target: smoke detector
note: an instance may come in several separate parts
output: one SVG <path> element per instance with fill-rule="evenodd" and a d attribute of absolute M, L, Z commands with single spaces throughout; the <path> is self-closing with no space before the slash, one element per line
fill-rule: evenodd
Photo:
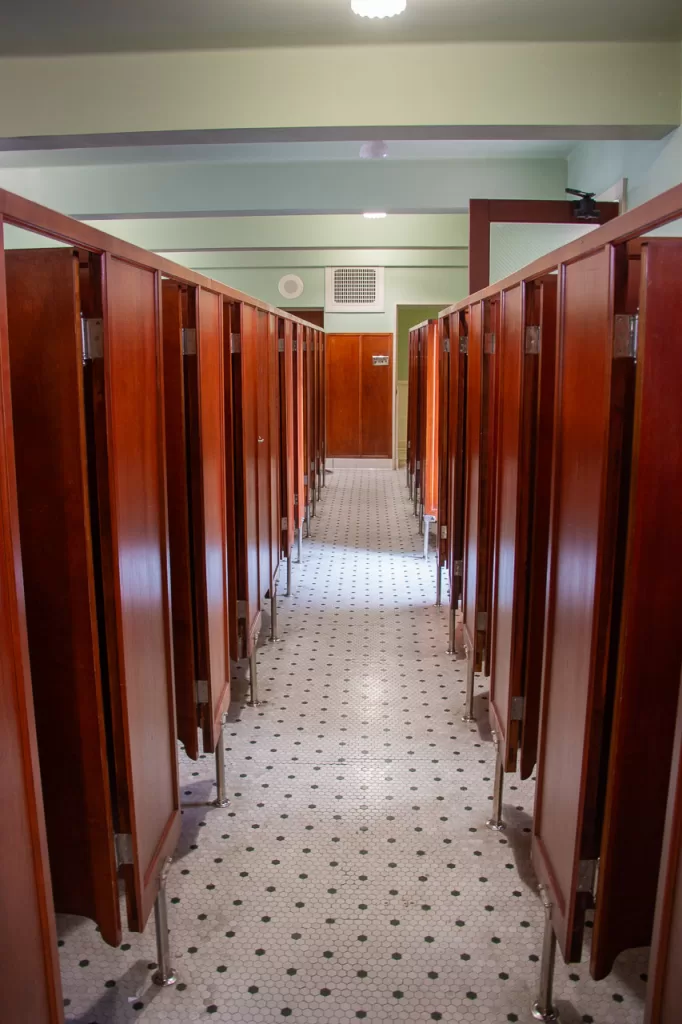
<path fill-rule="evenodd" d="M 278 285 L 278 290 L 281 296 L 287 299 L 296 299 L 300 297 L 304 290 L 304 282 L 298 275 L 292 274 L 287 274 L 280 279 Z"/>

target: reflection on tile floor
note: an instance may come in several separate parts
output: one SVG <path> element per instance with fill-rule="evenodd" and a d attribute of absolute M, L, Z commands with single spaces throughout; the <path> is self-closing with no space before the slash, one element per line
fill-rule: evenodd
<path fill-rule="evenodd" d="M 88 920 L 59 919 L 67 1021 L 79 1024 L 121 1024 L 136 1020 L 185 1024 L 206 1019 L 237 1024 L 292 1021 L 527 1022 L 537 976 L 543 917 L 528 854 L 534 784 L 508 776 L 504 811 L 510 827 L 503 837 L 486 831 L 495 759 L 487 723 L 486 680 L 477 679 L 477 725 L 461 723 L 465 665 L 446 656 L 447 610 L 434 607 L 434 564 L 426 564 L 401 471 L 341 470 L 329 477 L 301 566 L 295 566 L 293 595 L 279 599 L 281 643 L 259 648 L 259 678 L 266 705 L 252 710 L 235 701 L 225 731 L 230 807 L 220 810 L 207 806 L 213 797 L 213 758 L 181 759 L 184 831 L 169 881 L 171 944 L 180 984 L 160 991 L 150 983 L 155 951 L 153 921 L 143 936 L 127 934 L 118 951 L 105 946 Z M 641 1024 L 647 951 L 621 956 L 613 973 L 598 985 L 590 980 L 587 965 L 557 966 L 556 993 L 564 1024 Z"/>

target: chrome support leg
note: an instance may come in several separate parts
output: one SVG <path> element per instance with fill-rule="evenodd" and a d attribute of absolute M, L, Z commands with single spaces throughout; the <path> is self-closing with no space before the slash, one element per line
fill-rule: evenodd
<path fill-rule="evenodd" d="M 428 561 L 428 554 L 430 531 L 430 519 L 425 516 L 421 519 L 424 538 L 424 559 Z"/>
<path fill-rule="evenodd" d="M 467 669 L 466 692 L 464 714 L 461 721 L 468 722 L 472 722 L 476 720 L 473 712 L 474 698 L 474 651 L 466 648 Z"/>
<path fill-rule="evenodd" d="M 292 572 L 292 555 L 291 550 L 287 557 L 287 572 L 286 589 L 285 596 L 291 596 Z"/>
<path fill-rule="evenodd" d="M 437 553 L 437 559 L 436 563 L 437 567 L 436 578 L 436 606 L 440 607 L 442 602 L 442 570 L 439 553 Z"/>
<path fill-rule="evenodd" d="M 215 752 L 216 770 L 216 781 L 217 795 L 213 805 L 220 808 L 228 806 L 228 800 L 226 794 L 225 760 L 223 726 L 222 723 Z"/>
<path fill-rule="evenodd" d="M 490 819 L 486 821 L 487 828 L 493 831 L 505 831 L 506 825 L 502 818 L 502 805 L 504 774 L 504 767 L 502 757 L 502 750 L 497 735 L 494 734 L 494 741 L 496 753 L 496 759 L 492 814 Z"/>
<path fill-rule="evenodd" d="M 299 564 L 302 562 L 302 532 L 303 524 L 302 522 L 297 531 L 297 560 Z"/>
<path fill-rule="evenodd" d="M 556 950 L 556 938 L 552 924 L 552 913 L 553 905 L 545 888 L 541 886 L 540 891 L 545 911 L 545 925 L 543 941 L 538 998 L 533 1004 L 531 1010 L 532 1015 L 535 1020 L 546 1022 L 559 1022 L 559 1016 L 557 1009 L 553 1005 L 553 984 Z"/>
<path fill-rule="evenodd" d="M 250 691 L 249 698 L 246 704 L 251 707 L 259 706 L 264 702 L 259 700 L 258 693 L 258 683 L 257 670 L 256 649 L 254 645 L 254 649 L 250 657 L 250 667 L 249 671 Z"/>
<path fill-rule="evenodd" d="M 280 637 L 278 636 L 277 619 L 277 587 L 275 584 L 271 591 L 270 605 L 271 607 L 271 631 L 269 639 L 269 642 L 276 643 L 280 641 Z"/>
<path fill-rule="evenodd" d="M 456 609 L 451 606 L 449 617 L 449 629 L 447 653 L 453 656 L 456 652 L 455 640 L 456 632 Z"/>
<path fill-rule="evenodd" d="M 167 879 L 172 861 L 168 857 L 163 864 L 159 879 L 159 889 L 155 903 L 155 918 L 157 953 L 157 968 L 152 977 L 153 983 L 158 986 L 170 986 L 176 984 L 177 976 L 170 964 L 169 934 L 167 913 L 166 890 Z"/>

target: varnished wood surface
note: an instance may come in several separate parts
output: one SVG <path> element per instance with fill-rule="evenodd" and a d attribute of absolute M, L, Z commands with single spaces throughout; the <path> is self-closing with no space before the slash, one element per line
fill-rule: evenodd
<path fill-rule="evenodd" d="M 485 625 L 477 629 L 482 653 L 484 673 L 490 675 L 491 644 L 492 590 L 496 488 L 495 464 L 496 460 L 498 403 L 498 372 L 500 352 L 500 297 L 495 297 L 484 302 L 484 348 L 482 373 L 481 418 L 481 455 L 478 558 L 479 562 L 478 574 L 479 584 L 477 601 L 478 611 L 485 615 Z"/>
<path fill-rule="evenodd" d="M 269 424 L 269 464 L 270 480 L 269 501 L 270 523 L 270 575 L 269 590 L 273 587 L 276 579 L 282 550 L 281 537 L 281 527 L 282 515 L 280 474 L 281 466 L 281 430 L 278 339 L 278 319 L 272 312 L 268 317 L 268 375 L 269 391 L 268 402 Z"/>
<path fill-rule="evenodd" d="M 222 718 L 229 708 L 230 691 L 227 570 L 224 409 L 222 298 L 214 292 L 201 288 L 198 295 L 197 312 L 197 339 L 198 387 L 201 458 L 200 470 L 202 499 L 201 516 L 201 535 L 203 543 L 202 571 L 206 616 L 205 626 L 208 668 L 209 704 L 202 707 L 202 727 L 205 753 L 214 751 L 220 734 Z"/>
<path fill-rule="evenodd" d="M 474 655 L 477 668 L 481 666 L 483 653 L 477 641 L 477 625 L 476 620 L 478 589 L 479 496 L 481 461 L 482 372 L 483 354 L 483 312 L 480 302 L 470 306 L 468 328 L 466 430 L 464 540 L 464 558 L 462 596 L 463 623 L 469 646 Z"/>
<path fill-rule="evenodd" d="M 468 326 L 465 312 L 455 312 L 449 316 L 450 354 L 448 468 L 449 510 L 448 555 L 451 595 L 451 607 L 456 608 L 462 594 L 462 576 L 457 564 L 463 561 L 464 541 L 466 470 L 467 373 L 468 361 L 467 351 L 468 341 Z"/>
<path fill-rule="evenodd" d="M 165 858 L 173 853 L 180 831 L 180 821 L 170 622 L 164 453 L 164 426 L 162 402 L 162 355 L 159 318 L 160 288 L 156 272 L 107 256 L 105 268 L 105 348 L 109 485 L 112 506 L 111 531 L 116 622 L 115 635 L 107 635 L 107 644 L 117 647 L 118 679 L 110 679 L 110 688 L 120 690 L 122 726 L 117 760 L 126 770 L 118 773 L 120 816 L 123 807 L 133 839 L 135 865 L 123 869 L 127 883 L 129 926 L 134 930 L 143 930 L 156 897 L 158 874 Z M 125 792 L 119 791 L 125 777 Z"/>
<path fill-rule="evenodd" d="M 28 1020 L 49 1024 L 61 1024 L 64 1020 L 53 904 L 31 682 L 25 612 L 15 476 L 5 278 L 2 245 L 2 225 L 0 221 L 0 740 L 0 802 L 4 819 L 0 831 L 0 903 L 3 907 L 4 925 L 0 929 L 0 1019 L 7 1022 Z"/>
<path fill-rule="evenodd" d="M 437 320 L 436 325 L 438 340 L 439 381 L 438 386 L 438 448 L 437 547 L 438 571 L 448 560 L 450 521 L 448 474 L 449 466 L 449 442 L 450 438 L 449 423 L 450 389 L 450 350 L 446 351 L 446 341 L 449 348 L 449 320 Z"/>
<path fill-rule="evenodd" d="M 244 602 L 243 623 L 243 656 L 250 656 L 260 615 L 259 572 L 258 466 L 257 369 L 256 311 L 254 307 L 244 304 L 239 306 L 240 351 L 232 355 L 232 370 L 234 406 L 233 410 L 235 473 L 235 496 L 238 554 L 238 599 Z"/>
<path fill-rule="evenodd" d="M 679 571 L 682 564 L 682 535 L 677 497 L 682 493 L 682 404 L 672 382 L 682 379 L 682 240 L 673 245 L 650 242 L 642 250 L 634 430 L 622 606 L 603 831 L 600 855 L 600 878 L 592 944 L 591 972 L 598 979 L 607 975 L 621 950 L 650 943 L 657 876 L 661 853 L 682 656 L 682 637 L 678 613 Z"/>
<path fill-rule="evenodd" d="M 229 646 L 230 657 L 236 660 L 240 655 L 238 619 L 238 565 L 236 507 L 238 499 L 235 472 L 235 446 L 237 442 L 234 424 L 234 406 L 232 369 L 231 336 L 233 329 L 238 333 L 240 328 L 239 305 L 223 301 L 223 400 L 225 448 L 226 527 L 228 598 Z"/>
<path fill-rule="evenodd" d="M 295 524 L 297 530 L 301 530 L 305 512 L 305 486 L 304 482 L 305 468 L 305 423 L 303 361 L 302 341 L 303 331 L 297 324 L 293 324 L 293 371 L 294 393 L 293 425 L 294 429 L 294 491 L 293 495 Z"/>
<path fill-rule="evenodd" d="M 269 318 L 267 312 L 255 310 L 256 390 L 256 418 L 257 426 L 256 451 L 258 486 L 257 492 L 258 530 L 259 597 L 262 604 L 269 591 L 272 578 L 272 562 L 271 539 L 272 522 L 271 507 L 271 480 L 270 449 L 272 441 L 270 415 L 270 361 Z"/>
<path fill-rule="evenodd" d="M 72 249 L 12 251 L 6 255 L 9 343 L 17 486 L 28 635 L 39 750 L 43 763 L 42 783 L 55 905 L 59 911 L 90 917 L 99 924 L 104 939 L 115 946 L 121 937 L 116 865 L 111 837 L 114 830 L 101 676 L 88 480 L 88 461 L 80 320 L 81 311 L 78 258 Z"/>
<path fill-rule="evenodd" d="M 280 437 L 280 500 L 282 517 L 286 519 L 286 526 L 281 531 L 281 551 L 289 558 L 294 541 L 295 519 L 294 497 L 295 481 L 295 410 L 297 402 L 295 387 L 293 351 L 293 323 L 280 319 L 278 323 L 278 333 L 283 349 L 279 354 L 278 381 L 279 389 Z"/>
<path fill-rule="evenodd" d="M 424 356 L 425 378 L 424 386 L 425 404 L 425 432 L 423 450 L 423 490 L 422 501 L 425 514 L 438 517 L 439 431 L 439 399 L 440 381 L 439 375 L 440 365 L 437 326 L 437 321 L 430 321 L 424 331 Z"/>
<path fill-rule="evenodd" d="M 164 356 L 164 402 L 166 445 L 167 485 L 175 690 L 178 736 L 190 758 L 196 760 L 199 755 L 197 708 L 195 690 L 196 671 L 194 634 L 195 625 L 192 536 L 190 518 L 191 493 L 190 484 L 190 441 L 188 433 L 184 363 L 182 345 L 183 316 L 181 287 L 178 282 L 165 279 L 162 283 L 162 301 Z"/>
<path fill-rule="evenodd" d="M 658 884 L 648 978 L 645 1024 L 677 1024 L 682 1003 L 682 972 L 679 967 L 682 960 L 682 700 L 678 695 L 675 734 L 668 793 L 661 863 Z"/>
<path fill-rule="evenodd" d="M 612 251 L 608 248 L 561 269 L 562 307 L 557 359 L 552 500 L 547 592 L 548 596 L 536 802 L 532 843 L 533 862 L 540 878 L 549 888 L 554 903 L 553 925 L 563 955 L 569 962 L 580 958 L 585 912 L 591 898 L 587 892 L 577 892 L 578 862 L 598 856 L 597 818 L 602 744 L 606 710 L 608 659 L 622 463 L 628 400 L 627 367 L 612 359 L 613 307 Z"/>

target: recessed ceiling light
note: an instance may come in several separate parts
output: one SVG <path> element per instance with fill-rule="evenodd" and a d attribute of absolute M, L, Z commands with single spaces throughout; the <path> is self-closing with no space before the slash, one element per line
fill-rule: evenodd
<path fill-rule="evenodd" d="M 362 17 L 382 19 L 400 14 L 406 9 L 407 0 L 351 0 L 351 5 L 352 11 Z"/>
<path fill-rule="evenodd" d="M 372 220 L 377 219 L 381 219 L 386 218 L 387 214 L 386 212 L 364 212 L 363 214 L 364 218 Z"/>

